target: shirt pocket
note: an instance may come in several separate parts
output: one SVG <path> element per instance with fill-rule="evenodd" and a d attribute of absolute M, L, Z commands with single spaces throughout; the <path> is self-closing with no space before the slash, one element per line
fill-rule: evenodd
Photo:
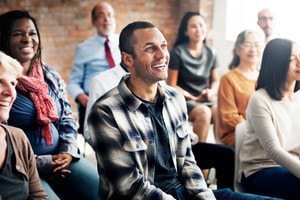
<path fill-rule="evenodd" d="M 188 136 L 188 132 L 187 128 L 183 125 L 182 124 L 179 126 L 177 126 L 176 131 L 176 140 L 177 140 L 175 145 L 176 149 L 177 160 L 179 165 L 182 164 L 186 155 L 187 147 L 187 140 L 189 139 Z"/>
<path fill-rule="evenodd" d="M 147 146 L 143 140 L 142 141 L 141 137 L 136 137 L 125 141 L 123 146 L 125 150 L 125 151 L 132 152 L 144 151 L 147 150 Z"/>
<path fill-rule="evenodd" d="M 188 128 L 184 125 L 183 124 L 179 124 L 181 125 L 177 126 L 176 130 L 176 134 L 180 139 L 184 139 L 186 136 L 187 138 L 187 136 L 189 132 Z"/>

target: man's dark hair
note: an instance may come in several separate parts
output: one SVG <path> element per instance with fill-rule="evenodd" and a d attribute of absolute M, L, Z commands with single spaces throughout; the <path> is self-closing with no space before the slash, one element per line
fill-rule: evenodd
<path fill-rule="evenodd" d="M 0 50 L 4 52 L 8 55 L 12 56 L 10 50 L 10 38 L 12 34 L 12 29 L 14 24 L 16 20 L 21 19 L 28 19 L 32 21 L 35 27 L 39 41 L 38 49 L 36 54 L 34 58 L 31 63 L 33 63 L 37 58 L 40 62 L 41 60 L 41 39 L 39 30 L 37 24 L 36 20 L 26 11 L 24 10 L 13 10 L 0 15 Z"/>
<path fill-rule="evenodd" d="M 134 35 L 134 31 L 138 29 L 155 28 L 156 26 L 148 22 L 144 21 L 137 21 L 129 24 L 121 31 L 119 39 L 119 47 L 121 52 L 125 52 L 132 55 L 134 58 L 136 55 L 134 51 L 134 43 L 135 45 L 137 41 Z"/>
<path fill-rule="evenodd" d="M 269 42 L 266 46 L 264 51 L 259 76 L 257 82 L 256 90 L 261 89 L 259 88 L 264 88 L 270 96 L 272 98 L 276 100 L 281 100 L 283 96 L 283 93 L 287 79 L 288 69 L 289 71 L 290 62 L 292 51 L 292 47 L 294 43 L 291 40 L 278 38 L 279 39 L 274 39 Z M 297 91 L 300 87 L 300 82 L 297 80 L 294 91 Z"/>

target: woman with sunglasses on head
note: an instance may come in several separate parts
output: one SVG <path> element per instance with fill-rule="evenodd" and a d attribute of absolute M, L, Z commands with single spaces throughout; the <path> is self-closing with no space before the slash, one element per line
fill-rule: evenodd
<path fill-rule="evenodd" d="M 35 19 L 26 11 L 13 10 L 3 14 L 0 17 L 0 49 L 20 62 L 23 68 L 23 75 L 18 79 L 17 90 L 17 97 L 12 107 L 8 123 L 14 126 L 21 128 L 27 136 L 37 157 L 37 166 L 43 187 L 48 195 L 49 199 L 58 199 L 59 197 L 71 199 L 97 199 L 98 195 L 98 174 L 95 165 L 83 158 L 79 157 L 76 141 L 77 134 L 75 121 L 73 120 L 70 105 L 67 99 L 64 81 L 55 70 L 42 61 L 41 52 L 41 39 L 39 30 Z"/>

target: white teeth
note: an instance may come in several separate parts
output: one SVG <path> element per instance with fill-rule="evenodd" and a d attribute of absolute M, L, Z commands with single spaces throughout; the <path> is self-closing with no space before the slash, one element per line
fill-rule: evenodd
<path fill-rule="evenodd" d="M 0 106 L 9 106 L 9 102 L 0 102 Z"/>
<path fill-rule="evenodd" d="M 20 48 L 23 49 L 28 50 L 34 48 L 32 47 L 22 47 L 24 48 Z"/>
<path fill-rule="evenodd" d="M 163 64 L 162 65 L 158 65 L 152 66 L 154 68 L 158 68 L 166 66 Z"/>

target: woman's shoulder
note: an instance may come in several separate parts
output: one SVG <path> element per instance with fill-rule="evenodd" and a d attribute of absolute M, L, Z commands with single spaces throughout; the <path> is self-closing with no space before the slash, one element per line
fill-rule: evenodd
<path fill-rule="evenodd" d="M 249 105 L 254 105 L 254 107 L 258 106 L 267 105 L 265 104 L 270 104 L 270 103 L 272 100 L 265 89 L 263 88 L 259 88 L 261 89 L 256 90 L 253 95 L 252 94 L 249 101 Z"/>
<path fill-rule="evenodd" d="M 216 55 L 216 51 L 214 47 L 206 44 L 205 45 L 204 43 L 203 48 L 205 52 L 214 56 Z"/>
<path fill-rule="evenodd" d="M 174 52 L 183 52 L 187 50 L 188 49 L 188 45 L 185 43 L 181 43 L 183 44 L 176 45 L 171 51 L 171 53 Z"/>
<path fill-rule="evenodd" d="M 256 98 L 268 98 L 269 96 L 267 92 L 264 88 L 259 88 L 261 89 L 256 90 L 254 94 L 252 95 Z"/>
<path fill-rule="evenodd" d="M 44 73 L 48 79 L 49 78 L 51 77 L 55 79 L 59 79 L 61 78 L 59 73 L 51 66 L 44 62 L 43 61 L 42 65 Z"/>
<path fill-rule="evenodd" d="M 251 79 L 251 81 L 248 79 L 241 73 L 235 68 L 236 69 L 232 69 L 226 72 L 221 78 L 222 79 L 226 79 L 231 81 L 240 82 L 249 82 L 249 80 L 252 84 L 252 82 L 256 82 L 257 81 L 252 81 Z"/>
<path fill-rule="evenodd" d="M 14 141 L 18 141 L 19 144 L 22 140 L 23 142 L 26 141 L 27 143 L 27 137 L 23 131 L 22 129 L 12 126 L 3 124 L 0 125 L 6 130 L 6 131 L 9 135 L 12 140 Z"/>

